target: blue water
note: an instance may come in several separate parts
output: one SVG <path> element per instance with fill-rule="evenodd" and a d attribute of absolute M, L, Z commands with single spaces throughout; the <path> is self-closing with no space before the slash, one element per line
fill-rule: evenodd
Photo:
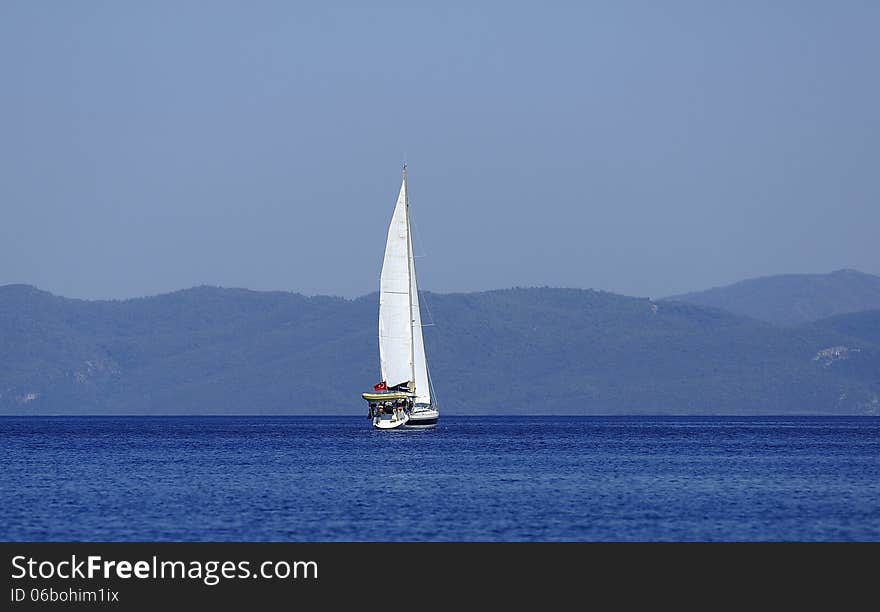
<path fill-rule="evenodd" d="M 207 541 L 566 540 L 880 540 L 880 418 L 564 417 L 443 417 L 436 429 L 376 432 L 366 418 L 250 417 L 118 418 L 114 417 L 0 418 L 0 541 Z"/>

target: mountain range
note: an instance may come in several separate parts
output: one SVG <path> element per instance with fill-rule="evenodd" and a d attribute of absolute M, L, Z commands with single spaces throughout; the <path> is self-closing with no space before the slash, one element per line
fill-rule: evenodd
<path fill-rule="evenodd" d="M 880 278 L 850 271 L 792 279 L 791 275 L 746 281 L 724 288 L 657 301 L 591 290 L 546 288 L 521 288 L 462 294 L 422 293 L 426 349 L 441 409 L 446 414 L 633 414 L 820 415 L 880 414 L 880 307 L 872 288 L 880 285 Z M 0 286 L 0 414 L 64 415 L 69 414 L 250 414 L 367 415 L 360 393 L 378 381 L 377 294 L 351 299 L 203 286 L 151 297 L 114 301 L 87 301 L 59 297 L 27 285 Z"/>
<path fill-rule="evenodd" d="M 720 308 L 730 312 L 784 326 L 791 326 L 809 322 L 836 315 L 880 308 L 880 277 L 852 270 L 845 269 L 826 274 L 792 274 L 772 276 L 746 280 L 731 285 L 671 297 L 667 299 Z"/>

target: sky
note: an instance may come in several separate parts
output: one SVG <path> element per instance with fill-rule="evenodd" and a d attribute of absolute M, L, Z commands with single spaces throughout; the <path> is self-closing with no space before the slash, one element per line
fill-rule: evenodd
<path fill-rule="evenodd" d="M 880 3 L 870 1 L 442 2 L 3 1 L 0 8 L 0 284 L 26 283 L 68 298 L 121 299 L 207 285 L 354 297 L 377 291 L 385 235 L 399 187 L 401 166 L 406 161 L 420 288 L 443 293 L 527 286 L 594 288 L 632 296 L 661 297 L 773 274 L 828 272 L 845 267 L 880 275 Z"/>

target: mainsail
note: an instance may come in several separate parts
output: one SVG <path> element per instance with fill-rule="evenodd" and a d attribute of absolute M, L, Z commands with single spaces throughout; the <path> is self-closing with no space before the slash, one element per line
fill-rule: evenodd
<path fill-rule="evenodd" d="M 389 387 L 408 382 L 414 382 L 415 404 L 430 404 L 431 398 L 422 331 L 408 207 L 406 172 L 405 168 L 396 206 L 389 227 L 380 282 L 379 321 L 379 340 L 381 375 Z"/>

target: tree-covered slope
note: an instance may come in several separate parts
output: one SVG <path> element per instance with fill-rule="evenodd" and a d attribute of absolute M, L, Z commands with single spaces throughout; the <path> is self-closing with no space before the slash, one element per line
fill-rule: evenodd
<path fill-rule="evenodd" d="M 724 309 L 733 313 L 784 326 L 796 325 L 836 315 L 880 308 L 880 277 L 851 270 L 840 270 L 827 274 L 794 274 L 771 276 L 742 281 L 731 285 L 675 296 L 668 299 Z"/>
<path fill-rule="evenodd" d="M 880 360 L 867 332 L 856 334 L 834 324 L 781 328 L 713 308 L 671 301 L 658 302 L 587 290 L 536 288 L 465 294 L 426 294 L 422 301 L 429 364 L 443 411 L 448 414 L 868 414 L 878 410 Z M 22 285 L 0 286 L 0 414 L 367 414 L 359 394 L 378 380 L 377 295 L 350 300 L 283 293 L 201 287 L 158 296 L 122 301 L 86 301 L 65 299 Z M 838 360 L 828 365 L 821 351 L 841 346 L 850 347 L 845 369 Z"/>

